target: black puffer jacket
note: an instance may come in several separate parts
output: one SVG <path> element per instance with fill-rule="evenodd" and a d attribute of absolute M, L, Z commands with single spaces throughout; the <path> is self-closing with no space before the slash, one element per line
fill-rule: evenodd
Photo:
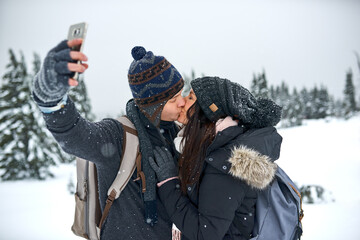
<path fill-rule="evenodd" d="M 202 239 L 206 240 L 225 239 L 249 239 L 254 225 L 257 191 L 266 187 L 273 180 L 277 165 L 272 162 L 279 157 L 282 138 L 273 127 L 245 131 L 240 126 L 234 126 L 219 132 L 207 151 L 204 168 L 198 185 L 187 185 L 188 197 L 181 194 L 179 180 L 173 180 L 165 183 L 158 190 L 160 198 L 172 220 L 182 233 L 182 239 Z"/>

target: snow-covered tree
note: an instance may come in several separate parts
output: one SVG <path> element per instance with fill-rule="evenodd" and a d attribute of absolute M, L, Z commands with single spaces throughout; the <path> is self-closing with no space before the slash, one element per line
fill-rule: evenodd
<path fill-rule="evenodd" d="M 300 98 L 300 94 L 297 91 L 295 87 L 293 90 L 293 92 L 290 97 L 290 99 L 287 116 L 287 123 L 288 127 L 302 125 L 302 121 L 303 117 L 302 114 L 303 110 L 303 106 L 302 102 Z"/>
<path fill-rule="evenodd" d="M 360 77 L 358 77 L 358 81 L 357 86 L 358 86 L 357 90 L 358 98 L 358 109 L 360 109 Z M 356 60 L 357 62 L 357 66 L 360 74 L 360 57 L 358 53 L 358 52 L 355 51 L 354 53 L 355 53 Z"/>
<path fill-rule="evenodd" d="M 329 99 L 328 112 L 328 116 L 332 116 L 336 117 L 336 102 L 334 97 L 329 94 Z"/>
<path fill-rule="evenodd" d="M 342 118 L 344 117 L 343 108 L 343 101 L 339 99 L 335 100 L 334 101 L 334 105 L 333 109 L 334 115 L 335 117 Z"/>
<path fill-rule="evenodd" d="M 347 119 L 347 117 L 351 117 L 352 115 L 356 110 L 355 92 L 355 88 L 353 82 L 353 75 L 351 70 L 349 70 L 346 74 L 346 79 L 344 93 L 344 101 L 343 103 L 344 115 Z"/>
<path fill-rule="evenodd" d="M 275 87 L 272 85 L 269 87 L 269 98 L 275 101 L 276 95 Z"/>
<path fill-rule="evenodd" d="M 264 69 L 262 73 L 257 75 L 257 77 L 254 73 L 253 78 L 253 79 L 251 83 L 250 90 L 253 95 L 257 98 L 269 98 L 269 91 L 266 76 L 265 71 Z"/>
<path fill-rule="evenodd" d="M 316 86 L 310 90 L 304 87 L 299 93 L 295 87 L 291 93 L 290 93 L 288 85 L 283 81 L 280 86 L 269 86 L 269 97 L 282 107 L 282 116 L 281 127 L 289 127 L 303 124 L 302 123 L 302 120 L 307 119 L 317 119 L 324 118 L 328 116 L 334 116 L 337 112 L 335 101 L 334 101 L 332 96 L 330 96 L 325 86 L 321 86 L 320 89 Z"/>
<path fill-rule="evenodd" d="M 300 98 L 302 102 L 303 108 L 302 115 L 303 119 L 311 119 L 312 117 L 312 97 L 308 90 L 305 88 L 303 88 L 300 92 Z"/>
<path fill-rule="evenodd" d="M 317 111 L 318 117 L 319 118 L 325 118 L 330 115 L 331 115 L 330 106 L 330 97 L 328 91 L 326 87 L 322 85 L 320 88 L 318 95 L 318 102 L 319 102 Z"/>
<path fill-rule="evenodd" d="M 282 118 L 288 118 L 289 112 L 289 110 L 291 106 L 290 99 L 290 95 L 288 85 L 283 81 L 278 91 L 279 91 L 279 93 L 278 104 L 283 107 L 282 112 Z"/>
<path fill-rule="evenodd" d="M 9 50 L 10 62 L 6 67 L 7 71 L 3 76 L 0 91 L 0 177 L 4 180 L 13 180 L 29 178 L 44 179 L 52 175 L 48 167 L 59 162 L 64 162 L 66 157 L 52 137 L 46 129 L 41 114 L 31 96 L 30 86 L 33 75 L 28 73 L 23 53 L 18 61 L 13 51 Z M 36 54 L 33 66 L 34 71 L 38 71 L 40 64 L 39 58 Z"/>
<path fill-rule="evenodd" d="M 329 104 L 330 98 L 329 100 L 329 95 L 326 88 L 322 85 L 320 89 L 319 88 L 315 86 L 311 91 L 310 93 L 311 97 L 311 118 L 314 119 L 319 119 L 324 118 L 329 115 Z"/>

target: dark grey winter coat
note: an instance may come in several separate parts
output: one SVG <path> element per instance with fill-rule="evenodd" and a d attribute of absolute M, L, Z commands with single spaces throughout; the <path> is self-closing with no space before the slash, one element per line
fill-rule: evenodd
<path fill-rule="evenodd" d="M 207 151 L 204 169 L 198 185 L 187 185 L 188 196 L 182 195 L 179 188 L 180 184 L 179 180 L 173 180 L 165 183 L 158 190 L 160 196 L 171 219 L 182 232 L 182 239 L 203 240 L 237 239 L 241 240 L 250 238 L 253 229 L 256 210 L 257 191 L 269 185 L 275 174 L 277 164 L 272 162 L 279 157 L 282 138 L 273 127 L 249 130 L 244 133 L 242 127 L 234 126 L 219 132 Z"/>
<path fill-rule="evenodd" d="M 91 161 L 95 163 L 98 172 L 99 194 L 100 202 L 102 209 L 104 208 L 108 190 L 116 176 L 120 165 L 120 161 L 122 153 L 123 135 L 123 129 L 121 124 L 117 121 L 113 119 L 105 119 L 99 122 L 95 123 L 90 122 L 81 117 L 75 108 L 72 101 L 69 100 L 63 109 L 49 114 L 43 114 L 48 128 L 61 146 L 66 152 Z M 102 228 L 101 239 L 108 240 L 128 239 L 139 240 L 152 240 L 156 239 L 165 240 L 171 239 L 171 223 L 160 200 L 157 201 L 158 223 L 152 227 L 145 223 L 144 218 L 144 203 L 141 197 L 140 186 L 139 182 L 135 182 L 130 180 L 120 196 L 113 204 L 106 220 Z M 172 142 L 171 134 L 165 135 L 173 129 L 164 129 L 164 135 Z M 136 178 L 135 172 L 132 179 Z"/>

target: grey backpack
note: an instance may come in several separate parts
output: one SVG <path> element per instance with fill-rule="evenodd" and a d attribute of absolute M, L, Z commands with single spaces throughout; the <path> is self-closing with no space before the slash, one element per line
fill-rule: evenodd
<path fill-rule="evenodd" d="M 295 240 L 300 239 L 302 232 L 302 226 L 301 221 L 304 215 L 302 208 L 301 195 L 297 187 L 283 170 L 278 166 L 275 178 L 268 188 L 259 192 L 256 204 L 255 224 L 251 240 Z"/>
<path fill-rule="evenodd" d="M 117 175 L 108 191 L 108 198 L 103 212 L 101 212 L 99 201 L 98 188 L 97 173 L 95 164 L 89 161 L 80 158 L 76 158 L 77 170 L 77 183 L 75 197 L 75 213 L 74 222 L 71 229 L 78 236 L 93 240 L 99 240 L 101 227 L 107 216 L 114 200 L 118 198 L 133 174 L 136 167 L 139 175 L 141 172 L 141 155 L 139 151 L 139 141 L 135 127 L 128 118 L 124 116 L 116 120 L 122 123 L 124 131 L 123 147 L 121 164 Z"/>

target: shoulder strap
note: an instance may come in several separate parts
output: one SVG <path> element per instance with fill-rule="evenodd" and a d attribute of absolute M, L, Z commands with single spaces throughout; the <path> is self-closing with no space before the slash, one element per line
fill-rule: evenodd
<path fill-rule="evenodd" d="M 299 214 L 299 220 L 301 224 L 301 222 L 304 216 L 304 211 L 302 207 L 302 201 L 301 194 L 299 190 L 290 178 L 281 167 L 278 166 L 276 173 L 276 177 L 280 179 L 287 187 L 288 188 L 290 193 L 291 193 L 298 203 L 297 205 Z"/>
<path fill-rule="evenodd" d="M 128 182 L 130 178 L 134 172 L 136 165 L 136 158 L 138 157 L 139 149 L 139 141 L 135 127 L 131 121 L 125 116 L 118 118 L 117 120 L 122 123 L 124 131 L 123 150 L 122 152 L 121 163 L 118 173 L 113 183 L 108 191 L 108 195 L 111 195 L 112 191 L 116 191 L 115 198 L 116 199 L 119 197 L 121 192 L 124 188 Z"/>
<path fill-rule="evenodd" d="M 139 141 L 136 129 L 132 122 L 125 116 L 123 116 L 117 119 L 122 125 L 124 131 L 121 162 L 119 170 L 117 175 L 108 191 L 108 196 L 104 210 L 100 221 L 99 226 L 101 228 L 108 214 L 114 200 L 118 198 L 130 179 L 133 174 L 138 163 L 136 162 L 141 162 L 141 154 L 139 150 Z"/>

